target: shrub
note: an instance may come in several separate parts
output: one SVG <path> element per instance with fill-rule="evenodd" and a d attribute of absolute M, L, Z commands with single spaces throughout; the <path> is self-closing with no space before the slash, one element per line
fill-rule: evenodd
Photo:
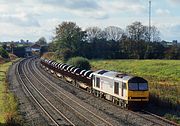
<path fill-rule="evenodd" d="M 2 64 L 6 61 L 3 60 L 5 59 L 1 57 L 1 56 L 0 54 L 0 64 Z"/>
<path fill-rule="evenodd" d="M 42 57 L 48 59 L 55 60 L 55 53 L 53 52 L 47 52 L 45 53 L 44 53 Z"/>
<path fill-rule="evenodd" d="M 74 57 L 70 59 L 67 61 L 67 64 L 75 66 L 82 69 L 89 70 L 91 67 L 89 62 L 88 59 L 81 57 Z"/>
<path fill-rule="evenodd" d="M 4 58 L 9 58 L 8 52 L 4 49 L 1 47 L 0 48 L 0 55 Z"/>
<path fill-rule="evenodd" d="M 10 60 L 14 60 L 19 57 L 16 56 L 16 55 L 9 53 Z"/>
<path fill-rule="evenodd" d="M 63 49 L 61 49 L 61 50 L 56 52 L 57 58 L 62 59 L 60 60 L 66 61 L 72 57 L 73 55 L 73 51 L 67 48 Z"/>

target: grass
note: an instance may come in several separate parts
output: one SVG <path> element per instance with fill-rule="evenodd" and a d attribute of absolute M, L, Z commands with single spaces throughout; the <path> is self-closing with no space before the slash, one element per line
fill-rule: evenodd
<path fill-rule="evenodd" d="M 90 62 L 94 68 L 101 69 L 107 68 L 111 70 L 120 71 L 131 74 L 135 75 L 142 76 L 149 78 L 154 78 L 159 81 L 173 81 L 176 85 L 178 81 L 179 83 L 180 81 L 180 61 L 178 60 L 94 60 Z"/>
<path fill-rule="evenodd" d="M 180 60 L 91 60 L 91 65 L 94 70 L 101 69 L 105 69 L 127 73 L 131 75 L 140 76 L 148 80 L 150 91 L 151 100 L 150 102 L 155 104 L 161 107 L 168 108 L 169 108 L 169 112 L 165 113 L 164 117 L 173 121 L 180 124 L 180 113 L 178 112 L 180 108 Z M 172 111 L 176 111 L 176 113 L 172 115 Z"/>
<path fill-rule="evenodd" d="M 14 95 L 9 91 L 6 77 L 6 74 L 9 67 L 12 63 L 13 62 L 7 62 L 9 63 L 0 64 L 0 123 L 1 125 L 5 125 L 9 124 L 16 125 L 17 123 L 18 118 L 18 114 L 17 110 L 18 106 L 17 101 Z"/>
<path fill-rule="evenodd" d="M 130 74 L 137 76 L 140 76 L 148 80 L 149 83 L 150 93 L 163 100 L 165 99 L 169 102 L 173 104 L 178 105 L 180 104 L 180 60 L 92 60 L 91 63 L 93 69 L 105 69 L 117 71 Z"/>

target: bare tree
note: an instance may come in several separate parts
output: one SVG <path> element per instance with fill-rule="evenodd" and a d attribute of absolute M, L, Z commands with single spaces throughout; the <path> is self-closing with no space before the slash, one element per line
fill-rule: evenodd
<path fill-rule="evenodd" d="M 149 34 L 148 26 L 145 26 L 140 23 L 142 22 L 135 22 L 131 25 L 128 25 L 127 27 L 127 31 L 128 35 L 132 40 L 137 41 L 143 40 L 147 42 L 150 40 L 153 42 L 160 42 L 161 38 L 160 40 L 160 33 L 158 29 L 156 28 L 158 27 L 153 26 L 150 28 L 150 32 Z"/>
<path fill-rule="evenodd" d="M 130 25 L 128 25 L 126 29 L 129 37 L 133 40 L 136 41 L 144 40 L 146 35 L 145 36 L 146 30 L 146 26 L 144 26 L 140 23 L 142 22 L 135 22 Z"/>
<path fill-rule="evenodd" d="M 160 35 L 160 31 L 156 28 L 158 27 L 152 26 L 151 29 L 150 33 L 151 33 L 150 37 L 151 35 L 151 41 L 154 42 L 160 42 L 161 40 Z"/>
<path fill-rule="evenodd" d="M 112 40 L 116 41 L 120 40 L 122 36 L 124 33 L 124 32 L 121 28 L 114 26 L 110 26 L 104 29 L 107 41 L 108 40 Z"/>
<path fill-rule="evenodd" d="M 149 42 L 149 40 L 152 42 L 160 42 L 161 40 L 160 35 L 160 31 L 156 28 L 158 27 L 152 26 L 150 29 L 150 34 L 149 31 L 149 27 L 147 26 L 145 26 L 144 39 L 142 40 L 146 40 L 144 41 Z"/>
<path fill-rule="evenodd" d="M 86 40 L 87 38 L 88 42 L 92 42 L 92 40 L 96 38 L 97 39 L 101 39 L 105 38 L 105 34 L 104 33 L 101 29 L 102 28 L 96 27 L 90 27 L 85 30 L 86 32 Z"/>

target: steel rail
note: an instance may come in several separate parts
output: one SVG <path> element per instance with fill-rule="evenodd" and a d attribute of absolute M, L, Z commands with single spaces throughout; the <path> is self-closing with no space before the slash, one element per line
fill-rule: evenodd
<path fill-rule="evenodd" d="M 45 109 L 37 99 L 36 99 L 32 93 L 25 84 L 23 80 L 22 79 L 20 72 L 19 68 L 20 70 L 20 63 L 21 63 L 25 60 L 20 61 L 20 62 L 16 68 L 18 78 L 25 89 L 36 103 L 40 108 L 47 116 L 56 126 L 60 126 L 52 117 Z"/>
<path fill-rule="evenodd" d="M 22 68 L 22 72 L 23 72 L 25 77 L 26 77 L 27 80 L 30 84 L 36 91 L 37 92 L 38 92 L 41 97 L 55 110 L 68 122 L 73 126 L 75 126 L 75 124 L 73 123 L 63 114 L 55 107 L 54 106 L 54 105 L 45 98 L 41 92 L 39 92 L 39 91 L 30 80 L 25 73 L 25 72 Z M 53 118 L 54 121 L 53 122 L 55 121 L 57 123 L 55 124 L 59 126 L 59 125 Z M 51 116 L 47 116 L 51 118 L 53 117 Z M 42 106 L 41 104 L 42 108 L 45 108 Z M 25 86 L 27 87 L 26 84 Z M 32 92 L 31 94 L 33 95 Z M 45 111 L 48 113 L 46 110 Z M 26 63 L 27 63 L 27 62 L 26 61 Z M 28 88 L 28 90 L 29 90 L 29 89 Z M 37 99 L 36 100 L 37 102 Z M 40 104 L 40 103 L 39 102 L 39 104 Z M 50 115 L 50 114 L 49 113 L 49 115 Z"/>
<path fill-rule="evenodd" d="M 99 116 L 98 116 L 91 111 L 80 104 L 68 96 L 64 93 L 58 90 L 57 89 L 54 85 L 50 84 L 54 82 L 50 81 L 47 79 L 45 77 L 42 73 L 39 72 L 39 69 L 38 71 L 35 65 L 36 64 L 33 64 L 33 68 L 36 69 L 36 72 L 40 73 L 36 75 L 41 75 L 41 78 L 45 81 L 49 83 L 49 85 L 59 92 L 67 98 L 74 102 L 75 103 L 82 108 L 90 113 L 95 117 L 96 117 L 100 120 L 104 122 L 110 126 L 114 126 L 106 120 L 102 118 Z M 73 107 L 67 104 L 67 106 L 71 107 L 69 108 L 75 109 Z M 32 76 L 36 77 L 40 84 L 41 83 L 43 82 L 40 82 L 36 76 L 34 75 Z M 95 124 L 93 125 L 98 125 L 96 124 Z M 47 89 L 49 90 L 48 87 Z M 64 102 L 63 100 L 62 102 Z M 76 109 L 75 111 L 77 111 Z M 84 118 L 86 118 L 85 116 Z M 89 120 L 88 118 L 87 120 Z"/>
<path fill-rule="evenodd" d="M 150 112 L 145 110 L 140 110 L 143 112 L 155 117 L 165 122 L 175 126 L 180 126 L 180 125 L 174 122 L 159 116 Z"/>

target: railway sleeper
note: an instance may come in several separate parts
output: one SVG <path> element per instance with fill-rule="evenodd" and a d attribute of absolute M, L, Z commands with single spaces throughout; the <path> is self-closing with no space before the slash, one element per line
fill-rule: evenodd
<path fill-rule="evenodd" d="M 62 78 L 62 75 L 60 73 L 56 73 L 56 75 L 58 78 Z"/>
<path fill-rule="evenodd" d="M 90 93 L 92 93 L 92 88 L 91 87 L 87 87 L 86 91 Z"/>
<path fill-rule="evenodd" d="M 54 74 L 54 71 L 52 70 L 50 70 L 51 74 Z"/>
<path fill-rule="evenodd" d="M 65 78 L 66 82 L 71 83 L 74 81 L 69 77 L 66 77 L 65 75 Z"/>

